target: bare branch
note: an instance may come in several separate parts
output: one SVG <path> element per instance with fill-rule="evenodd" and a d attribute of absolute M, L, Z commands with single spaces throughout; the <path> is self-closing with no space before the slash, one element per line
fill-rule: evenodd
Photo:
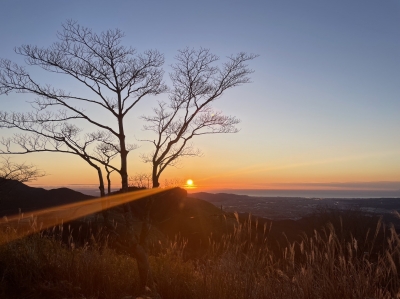
<path fill-rule="evenodd" d="M 145 188 L 149 189 L 151 185 L 152 179 L 152 178 L 151 174 L 147 173 L 138 173 L 128 179 L 132 183 L 129 185 L 135 187 L 140 188 Z"/>
<path fill-rule="evenodd" d="M 143 162 L 152 164 L 153 187 L 159 186 L 159 177 L 167 166 L 174 166 L 183 157 L 200 156 L 200 151 L 193 148 L 193 145 L 188 143 L 194 136 L 209 134 L 232 133 L 238 133 L 236 126 L 240 121 L 236 117 L 223 115 L 220 111 L 214 111 L 211 107 L 212 102 L 221 97 L 226 90 L 250 82 L 250 75 L 253 71 L 248 68 L 247 62 L 257 57 L 257 55 L 242 53 L 228 57 L 227 61 L 218 66 L 219 57 L 213 54 L 207 49 L 201 48 L 197 50 L 187 48 L 180 51 L 176 57 L 176 62 L 172 67 L 173 71 L 170 75 L 173 86 L 169 93 L 169 103 L 159 102 L 158 107 L 154 108 L 152 116 L 143 116 L 142 118 L 146 123 L 143 130 L 151 131 L 157 136 L 153 139 L 142 140 L 151 143 L 154 147 L 153 153 L 141 155 Z"/>
<path fill-rule="evenodd" d="M 28 182 L 36 180 L 41 177 L 46 176 L 45 172 L 37 168 L 35 165 L 23 163 L 18 163 L 12 162 L 9 157 L 2 157 L 2 161 L 0 163 L 0 180 L 15 180 L 21 182 Z"/>

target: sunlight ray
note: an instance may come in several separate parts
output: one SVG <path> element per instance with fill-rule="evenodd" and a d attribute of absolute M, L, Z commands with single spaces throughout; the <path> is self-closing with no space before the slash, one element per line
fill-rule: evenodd
<path fill-rule="evenodd" d="M 24 213 L 3 217 L 0 221 L 0 228 L 12 229 L 17 233 L 13 234 L 7 234 L 9 238 L 0 240 L 0 245 L 29 235 L 70 221 L 76 219 L 95 213 L 102 211 L 104 207 L 111 208 L 136 200 L 170 190 L 171 188 L 165 188 L 163 189 L 155 188 L 119 194 L 75 203 L 48 208 L 31 212 L 24 214 Z"/>

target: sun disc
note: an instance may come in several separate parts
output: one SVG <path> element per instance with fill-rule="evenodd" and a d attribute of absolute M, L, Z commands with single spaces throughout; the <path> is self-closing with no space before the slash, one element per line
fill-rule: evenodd
<path fill-rule="evenodd" d="M 189 179 L 188 179 L 186 183 L 188 186 L 192 186 L 193 184 L 193 180 Z"/>

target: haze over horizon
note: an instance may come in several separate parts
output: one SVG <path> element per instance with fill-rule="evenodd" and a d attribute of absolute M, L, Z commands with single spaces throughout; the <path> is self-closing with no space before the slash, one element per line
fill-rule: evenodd
<path fill-rule="evenodd" d="M 195 186 L 189 187 L 184 185 L 179 187 L 185 188 L 189 194 L 201 192 L 214 193 L 223 193 L 261 197 L 294 197 L 317 198 L 400 198 L 400 182 L 366 182 L 362 183 L 351 183 L 305 184 L 279 184 L 265 188 L 252 189 L 226 188 L 203 188 Z M 31 187 L 43 188 L 48 190 L 65 187 L 88 195 L 99 196 L 98 184 L 78 184 L 46 185 L 30 183 Z M 115 188 L 111 191 L 118 191 L 118 188 Z"/>
<path fill-rule="evenodd" d="M 379 190 L 400 190 L 400 83 L 400 2 L 392 0 L 382 2 L 341 0 L 332 2 L 308 1 L 297 2 L 293 0 L 288 2 L 275 1 L 215 2 L 190 3 L 182 1 L 129 2 L 115 1 L 57 2 L 45 1 L 25 2 L 5 1 L 0 12 L 1 39 L 0 56 L 22 64 L 24 59 L 13 52 L 14 47 L 24 44 L 47 46 L 56 41 L 56 34 L 67 19 L 72 19 L 98 33 L 105 30 L 119 28 L 125 33 L 124 43 L 137 49 L 139 53 L 149 49 L 156 49 L 165 55 L 165 82 L 169 83 L 168 73 L 178 49 L 205 47 L 222 58 L 241 51 L 261 55 L 249 64 L 255 72 L 251 75 L 252 83 L 233 88 L 214 103 L 215 108 L 240 119 L 240 133 L 205 136 L 194 139 L 194 145 L 203 151 L 203 157 L 183 159 L 179 168 L 170 167 L 160 179 L 193 179 L 198 190 L 248 189 Z M 11 157 L 16 161 L 27 161 L 46 171 L 48 175 L 30 184 L 34 186 L 69 186 L 73 184 L 97 185 L 97 176 L 93 169 L 76 157 L 63 154 L 38 153 Z M 137 141 L 147 136 L 138 117 L 149 113 L 157 100 L 166 99 L 167 94 L 142 100 L 135 108 L 126 124 L 128 141 L 141 146 L 128 155 L 128 175 L 149 171 L 149 166 L 140 161 L 139 155 L 150 150 L 148 146 Z M 0 96 L 1 111 L 30 111 L 30 96 L 13 93 Z M 78 84 L 59 76 L 36 71 L 32 67 L 26 68 L 43 83 L 47 82 L 68 91 L 81 88 Z M 112 177 L 113 189 L 119 189 L 120 180 L 116 175 Z M 0 129 L 1 137 L 9 137 L 11 130 Z"/>

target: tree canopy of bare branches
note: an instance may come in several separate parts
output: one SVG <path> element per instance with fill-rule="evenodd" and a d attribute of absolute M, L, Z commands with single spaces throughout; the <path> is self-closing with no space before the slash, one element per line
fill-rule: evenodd
<path fill-rule="evenodd" d="M 210 134 L 233 133 L 239 132 L 236 126 L 240 121 L 236 117 L 223 115 L 221 111 L 215 111 L 211 106 L 214 101 L 221 97 L 226 90 L 250 82 L 249 76 L 253 71 L 248 68 L 247 62 L 257 57 L 257 55 L 242 53 L 230 56 L 222 64 L 218 65 L 219 57 L 213 54 L 207 49 L 201 48 L 197 50 L 187 48 L 180 51 L 176 57 L 177 62 L 172 66 L 173 70 L 170 76 L 173 86 L 169 94 L 169 102 L 159 102 L 152 115 L 142 117 L 146 123 L 144 129 L 155 133 L 155 139 L 148 139 L 144 140 L 153 144 L 153 152 L 141 156 L 143 161 L 152 164 L 152 175 L 153 187 L 158 187 L 160 175 L 167 167 L 176 165 L 180 158 L 198 156 L 202 153 L 190 143 L 195 136 Z"/>
<path fill-rule="evenodd" d="M 9 157 L 3 157 L 0 163 L 0 180 L 12 180 L 22 182 L 22 183 L 29 182 L 36 180 L 41 177 L 46 176 L 45 172 L 39 169 L 35 165 L 29 164 L 12 162 Z"/>
<path fill-rule="evenodd" d="M 108 172 L 110 168 L 119 172 L 120 170 L 109 163 L 119 152 L 119 144 L 115 142 L 115 138 L 109 131 L 100 130 L 82 135 L 82 130 L 74 124 L 65 121 L 63 122 L 38 122 L 38 119 L 49 119 L 48 115 L 54 116 L 54 114 L 45 112 L 27 113 L 23 114 L 17 113 L 0 112 L 0 127 L 16 128 L 23 133 L 18 133 L 11 137 L 7 138 L 1 138 L 0 142 L 3 146 L 0 150 L 0 154 L 23 154 L 39 152 L 45 152 L 66 153 L 78 156 L 88 163 L 91 167 L 95 168 L 98 175 L 100 192 L 101 196 L 105 196 L 105 189 L 101 166 L 105 167 Z M 134 145 L 127 145 L 128 150 L 134 149 Z M 18 149 L 14 148 L 18 145 Z"/>
<path fill-rule="evenodd" d="M 3 157 L 0 161 L 0 199 L 4 199 L 12 189 L 15 182 L 16 181 L 23 183 L 30 182 L 35 180 L 46 175 L 45 172 L 39 169 L 35 165 L 24 163 L 18 163 L 11 161 L 10 157 Z"/>
<path fill-rule="evenodd" d="M 129 178 L 130 183 L 131 181 L 131 186 L 139 188 L 145 188 L 149 189 L 151 185 L 151 181 L 152 177 L 151 174 L 145 173 L 138 173 L 133 176 Z"/>
<path fill-rule="evenodd" d="M 60 76 L 64 75 L 74 79 L 90 92 L 92 96 L 70 92 L 37 81 L 25 68 L 6 59 L 0 59 L 0 94 L 7 94 L 11 92 L 26 93 L 36 97 L 31 103 L 35 111 L 29 114 L 11 115 L 4 113 L 0 114 L 0 124 L 5 127 L 10 126 L 10 116 L 14 125 L 22 125 L 27 117 L 38 125 L 46 126 L 61 124 L 58 128 L 72 128 L 64 122 L 82 120 L 91 124 L 99 130 L 107 131 L 118 140 L 120 163 L 118 171 L 121 176 L 122 189 L 128 188 L 127 158 L 129 148 L 126 143 L 124 121 L 125 117 L 140 100 L 149 95 L 155 95 L 165 92 L 167 88 L 162 81 L 164 57 L 157 50 L 149 50 L 139 55 L 133 48 L 124 46 L 122 42 L 124 35 L 120 30 L 108 30 L 99 34 L 72 21 L 67 21 L 63 26 L 63 30 L 57 34 L 58 41 L 46 48 L 30 45 L 24 45 L 15 49 L 16 53 L 22 55 L 29 66 L 36 66 L 46 71 Z M 93 112 L 83 109 L 82 105 L 99 108 L 112 116 L 116 121 L 112 124 L 107 124 Z M 35 142 L 37 135 L 30 141 Z M 35 133 L 41 133 L 40 127 Z"/>

